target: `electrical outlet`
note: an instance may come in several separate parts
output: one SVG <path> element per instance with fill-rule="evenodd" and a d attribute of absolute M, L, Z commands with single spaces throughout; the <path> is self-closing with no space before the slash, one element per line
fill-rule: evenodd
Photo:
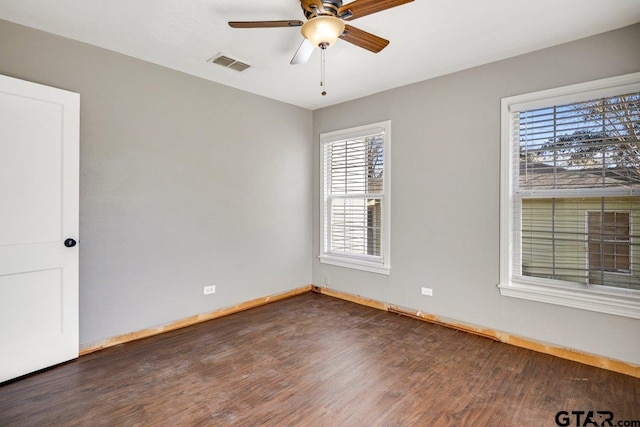
<path fill-rule="evenodd" d="M 327 288 L 328 287 L 331 285 L 331 276 L 329 275 L 325 275 L 324 284 Z"/>
<path fill-rule="evenodd" d="M 216 286 L 214 285 L 210 285 L 212 286 L 205 286 L 204 289 L 204 295 L 212 294 L 216 292 Z"/>
<path fill-rule="evenodd" d="M 433 296 L 433 291 L 431 288 L 423 287 L 421 289 L 421 294 L 427 296 Z"/>

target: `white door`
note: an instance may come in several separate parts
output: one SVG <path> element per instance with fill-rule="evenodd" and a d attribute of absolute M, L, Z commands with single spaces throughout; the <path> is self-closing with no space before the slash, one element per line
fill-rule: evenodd
<path fill-rule="evenodd" d="M 79 348 L 78 305 L 78 255 L 79 213 L 78 199 L 79 175 L 79 94 L 69 92 L 0 75 L 0 382 L 78 357 Z"/>

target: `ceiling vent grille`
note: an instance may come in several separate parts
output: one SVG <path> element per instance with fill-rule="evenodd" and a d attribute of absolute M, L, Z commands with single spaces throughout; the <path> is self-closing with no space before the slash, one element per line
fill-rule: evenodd
<path fill-rule="evenodd" d="M 250 65 L 229 57 L 221 54 L 219 54 L 209 59 L 208 62 L 209 62 L 240 72 L 245 70 L 251 67 Z"/>

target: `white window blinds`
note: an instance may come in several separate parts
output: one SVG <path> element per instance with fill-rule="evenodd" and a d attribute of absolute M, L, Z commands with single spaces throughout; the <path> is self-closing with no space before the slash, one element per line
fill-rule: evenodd
<path fill-rule="evenodd" d="M 514 277 L 531 277 L 566 282 L 640 290 L 640 91 L 582 101 L 511 111 L 511 152 L 513 236 L 512 270 Z"/>
<path fill-rule="evenodd" d="M 322 203 L 322 256 L 340 258 L 346 262 L 361 262 L 388 267 L 388 194 L 387 181 L 388 167 L 386 155 L 388 148 L 388 122 L 380 124 L 322 135 L 323 198 Z"/>

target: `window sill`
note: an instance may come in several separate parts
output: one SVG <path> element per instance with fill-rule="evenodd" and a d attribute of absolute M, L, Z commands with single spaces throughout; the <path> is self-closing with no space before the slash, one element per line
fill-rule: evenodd
<path fill-rule="evenodd" d="M 524 280 L 498 285 L 501 295 L 576 308 L 626 317 L 640 319 L 640 295 L 635 291 L 623 289 L 597 289 L 580 286 L 564 286 L 530 280 Z"/>
<path fill-rule="evenodd" d="M 390 275 L 390 266 L 386 266 L 380 263 L 372 262 L 353 258 L 330 256 L 332 255 L 320 255 L 319 257 L 320 263 L 333 265 L 348 268 L 366 271 L 381 274 Z"/>

